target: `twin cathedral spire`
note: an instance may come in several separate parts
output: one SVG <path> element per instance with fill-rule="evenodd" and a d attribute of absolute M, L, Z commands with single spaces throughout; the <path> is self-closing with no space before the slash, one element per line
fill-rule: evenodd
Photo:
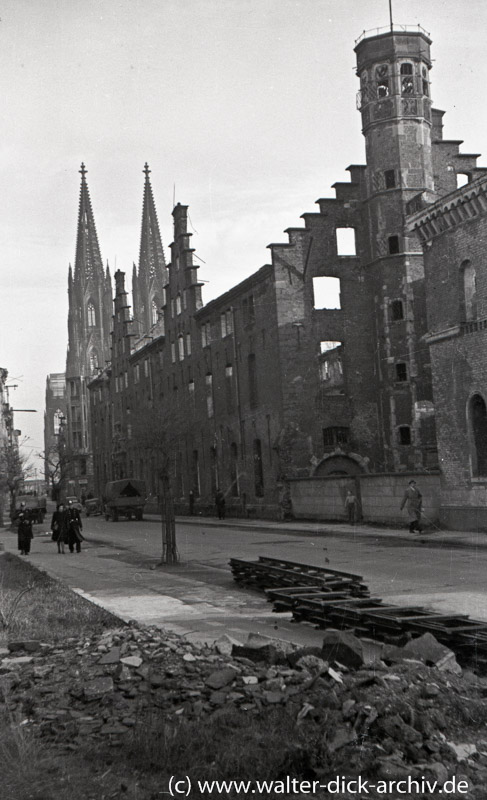
<path fill-rule="evenodd" d="M 110 359 L 110 335 L 113 310 L 113 291 L 109 267 L 104 268 L 99 245 L 94 216 L 86 175 L 88 171 L 82 162 L 80 170 L 81 180 L 74 273 L 69 265 L 68 290 L 69 303 L 68 322 L 68 347 L 66 369 L 66 380 L 82 377 L 88 379 L 102 369 Z M 138 335 L 143 335 L 156 323 L 164 300 L 164 289 L 168 274 L 150 178 L 150 170 L 146 162 L 143 172 L 145 176 L 143 195 L 143 208 L 138 269 L 134 263 L 133 272 L 133 331 Z"/>

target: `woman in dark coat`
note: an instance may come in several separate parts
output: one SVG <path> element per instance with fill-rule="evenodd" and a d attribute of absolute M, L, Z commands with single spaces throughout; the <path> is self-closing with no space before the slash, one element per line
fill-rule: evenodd
<path fill-rule="evenodd" d="M 32 532 L 33 523 L 30 511 L 26 507 L 25 502 L 22 502 L 20 508 L 15 517 L 18 528 L 18 549 L 22 555 L 27 555 L 30 553 L 31 541 L 33 538 L 33 530 Z"/>
<path fill-rule="evenodd" d="M 68 541 L 66 511 L 63 503 L 57 505 L 56 510 L 53 514 L 51 523 L 52 539 L 57 542 L 58 553 L 65 553 L 64 545 Z"/>

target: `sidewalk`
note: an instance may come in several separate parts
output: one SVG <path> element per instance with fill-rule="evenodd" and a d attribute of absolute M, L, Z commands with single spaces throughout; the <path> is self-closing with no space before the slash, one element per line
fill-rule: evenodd
<path fill-rule="evenodd" d="M 288 533 L 309 536 L 337 536 L 351 538 L 369 538 L 378 541 L 391 541 L 433 547 L 449 547 L 471 549 L 487 549 L 487 532 L 475 532 L 444 530 L 433 527 L 425 529 L 422 534 L 412 534 L 406 529 L 397 529 L 360 523 L 353 526 L 347 523 L 291 520 L 287 521 L 276 521 L 253 519 L 227 518 L 223 520 L 204 516 L 177 516 L 177 523 L 199 526 L 245 530 L 256 530 L 272 533 Z M 146 514 L 146 518 L 159 521 L 160 517 Z"/>

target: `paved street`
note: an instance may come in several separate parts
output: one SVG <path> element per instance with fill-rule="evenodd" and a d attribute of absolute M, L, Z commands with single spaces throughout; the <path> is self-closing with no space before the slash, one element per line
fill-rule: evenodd
<path fill-rule="evenodd" d="M 86 541 L 81 554 L 58 555 L 45 525 L 37 525 L 30 560 L 125 619 L 134 618 L 149 624 L 158 624 L 194 639 L 213 640 L 225 632 L 241 639 L 252 631 L 305 644 L 320 641 L 320 633 L 306 626 L 291 623 L 287 615 L 274 615 L 262 594 L 240 589 L 233 580 L 227 563 L 231 557 L 256 559 L 260 554 L 360 573 L 373 594 L 396 604 L 419 604 L 444 612 L 467 613 L 472 617 L 487 620 L 487 594 L 484 587 L 487 562 L 487 534 L 459 537 L 452 534 L 431 534 L 413 539 L 403 532 L 358 527 L 355 531 L 345 526 L 292 523 L 290 529 L 283 524 L 238 521 L 225 523 L 202 519 L 180 521 L 176 527 L 181 563 L 173 567 L 160 566 L 161 526 L 158 520 L 107 522 L 100 516 L 83 519 Z M 16 551 L 16 536 L 10 531 L 1 531 L 0 540 L 8 550 Z"/>

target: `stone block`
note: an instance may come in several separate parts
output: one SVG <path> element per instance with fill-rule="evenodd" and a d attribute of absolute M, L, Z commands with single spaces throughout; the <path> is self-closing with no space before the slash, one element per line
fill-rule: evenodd
<path fill-rule="evenodd" d="M 325 661 L 336 661 L 349 668 L 356 669 L 361 667 L 364 662 L 363 647 L 360 639 L 349 633 L 333 629 L 328 629 L 324 635 L 321 656 Z"/>

